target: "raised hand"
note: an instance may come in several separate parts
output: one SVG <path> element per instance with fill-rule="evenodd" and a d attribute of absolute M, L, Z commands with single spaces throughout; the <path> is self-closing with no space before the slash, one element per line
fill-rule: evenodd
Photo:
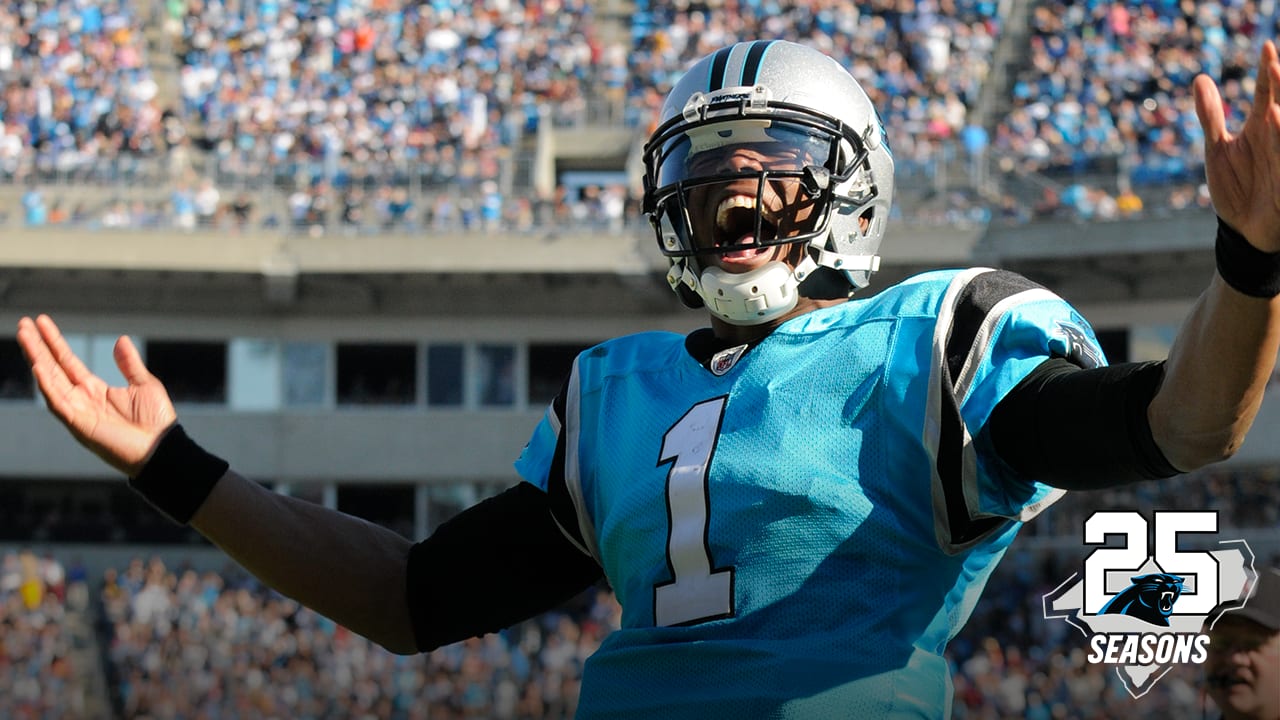
<path fill-rule="evenodd" d="M 17 339 L 25 354 L 37 383 L 52 413 L 63 422 L 78 441 L 113 467 L 131 477 L 137 474 L 162 435 L 176 420 L 176 412 L 162 383 L 146 369 L 137 350 L 126 335 L 119 338 L 114 347 L 114 358 L 128 384 L 124 387 L 110 387 L 100 378 L 92 373 L 72 351 L 51 318 L 41 315 L 34 319 L 23 317 L 18 324 Z"/>
<path fill-rule="evenodd" d="M 1197 114 L 1205 134 L 1206 173 L 1211 197 L 1217 214 L 1259 249 L 1268 252 L 1280 251 L 1280 62 L 1274 42 L 1268 40 L 1263 46 L 1258 67 L 1254 102 L 1243 126 L 1237 134 L 1226 129 L 1223 104 L 1219 90 L 1213 80 L 1205 75 L 1198 76 L 1193 83 Z"/>

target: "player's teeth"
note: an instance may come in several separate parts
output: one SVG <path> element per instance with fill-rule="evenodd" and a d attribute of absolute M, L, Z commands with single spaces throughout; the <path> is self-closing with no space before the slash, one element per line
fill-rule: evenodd
<path fill-rule="evenodd" d="M 734 195 L 723 200 L 717 208 L 716 223 L 721 229 L 726 229 L 728 224 L 728 214 L 732 209 L 739 208 L 744 208 L 754 210 L 756 206 L 756 198 L 752 196 L 740 195 Z"/>

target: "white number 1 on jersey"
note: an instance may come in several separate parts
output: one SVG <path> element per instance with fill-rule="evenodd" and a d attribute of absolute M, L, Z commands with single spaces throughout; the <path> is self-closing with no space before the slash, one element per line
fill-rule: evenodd
<path fill-rule="evenodd" d="M 734 581 L 733 568 L 713 568 L 708 537 L 709 527 L 709 468 L 714 454 L 727 397 L 719 397 L 696 404 L 665 433 L 658 465 L 671 463 L 666 482 L 666 499 L 669 516 L 667 555 L 672 581 L 654 585 L 655 625 L 660 626 L 686 625 L 729 616 L 734 612 L 733 591 Z"/>

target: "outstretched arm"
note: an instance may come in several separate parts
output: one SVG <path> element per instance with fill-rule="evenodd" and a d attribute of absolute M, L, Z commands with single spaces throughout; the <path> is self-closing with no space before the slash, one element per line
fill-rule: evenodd
<path fill-rule="evenodd" d="M 1239 448 L 1258 411 L 1280 347 L 1280 301 L 1264 283 L 1244 284 L 1231 269 L 1240 269 L 1242 255 L 1238 252 L 1219 257 L 1219 269 L 1180 329 L 1166 365 L 1164 381 L 1147 410 L 1155 441 L 1172 464 L 1185 471 L 1232 456 Z M 1280 268 L 1280 245 L 1280 64 L 1274 42 L 1266 41 L 1259 62 L 1253 107 L 1238 135 L 1226 129 L 1222 99 L 1215 83 L 1204 74 L 1194 79 L 1196 110 L 1205 134 L 1206 175 L 1214 207 L 1221 221 L 1245 239 L 1246 276 L 1266 275 L 1270 267 Z M 1236 286 L 1224 279 L 1224 269 Z"/>
<path fill-rule="evenodd" d="M 228 470 L 216 483 L 190 521 L 195 528 L 268 585 L 394 651 L 411 653 L 416 649 L 405 594 L 410 542 L 390 530 L 320 506 L 273 492 Z M 138 352 L 126 336 L 115 345 L 115 359 L 128 384 L 124 387 L 110 387 L 76 358 L 51 318 L 21 319 L 16 335 L 52 413 L 65 424 L 75 438 L 111 466 L 135 479 L 165 435 L 174 427 L 178 417 L 164 387 L 145 367 Z M 171 477 L 174 484 L 190 481 L 189 477 Z"/>
<path fill-rule="evenodd" d="M 554 607 L 601 578 L 601 569 L 567 540 L 553 521 L 546 493 L 524 483 L 464 511 L 417 545 L 380 526 L 312 503 L 277 494 L 239 475 L 186 440 L 163 384 L 148 371 L 127 336 L 116 342 L 115 359 L 128 383 L 126 387 L 109 387 L 74 355 L 50 317 L 20 320 L 17 337 L 52 413 L 66 425 L 76 439 L 131 480 L 131 484 L 172 517 L 188 523 L 264 583 L 392 651 L 407 654 L 496 630 Z"/>
<path fill-rule="evenodd" d="M 276 493 L 229 470 L 218 482 L 191 521 L 191 526 L 268 586 L 394 652 L 406 655 L 417 651 L 406 598 L 406 571 L 411 542 L 398 534 L 368 521 L 315 504 Z"/>

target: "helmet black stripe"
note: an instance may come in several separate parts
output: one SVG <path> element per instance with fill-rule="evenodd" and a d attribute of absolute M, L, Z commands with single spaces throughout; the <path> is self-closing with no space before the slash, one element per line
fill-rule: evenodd
<path fill-rule="evenodd" d="M 757 75 L 765 53 L 768 48 L 774 41 L 769 40 L 760 40 L 752 43 L 748 51 L 742 71 L 740 84 L 744 86 L 750 86 L 755 84 Z"/>
<path fill-rule="evenodd" d="M 718 90 L 724 87 L 725 73 L 733 46 L 720 49 L 714 56 L 710 72 L 708 90 L 709 92 Z"/>

